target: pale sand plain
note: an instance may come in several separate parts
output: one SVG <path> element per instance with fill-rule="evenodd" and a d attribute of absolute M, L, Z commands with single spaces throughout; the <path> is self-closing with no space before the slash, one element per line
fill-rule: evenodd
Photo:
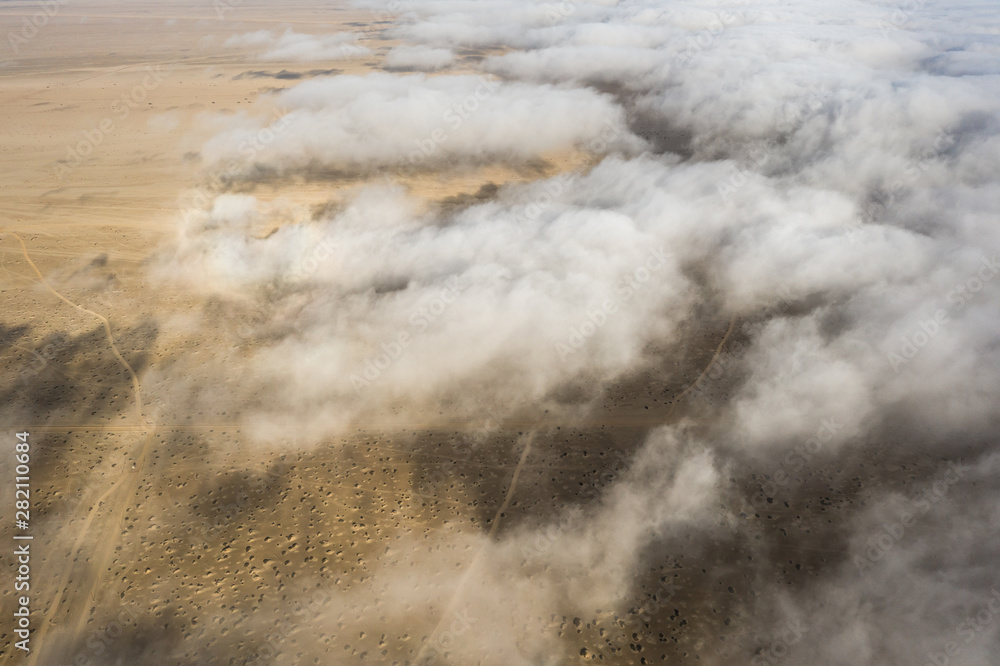
<path fill-rule="evenodd" d="M 552 414 L 527 414 L 484 429 L 427 415 L 394 420 L 375 416 L 355 432 L 308 449 L 264 450 L 249 445 L 231 413 L 192 413 L 143 380 L 153 369 L 242 344 L 227 324 L 194 340 L 160 335 L 159 320 L 208 306 L 198 296 L 147 283 L 143 262 L 176 232 L 180 198 L 205 179 L 192 154 L 212 133 L 211 114 L 236 113 L 252 105 L 261 93 L 302 79 L 240 75 L 261 70 L 309 75 L 317 63 L 254 62 L 250 53 L 221 46 L 228 34 L 292 25 L 299 32 L 360 31 L 371 55 L 330 65 L 343 72 L 375 71 L 392 43 L 382 39 L 370 13 L 338 5 L 284 4 L 278 21 L 269 8 L 244 1 L 220 18 L 209 3 L 72 2 L 54 17 L 0 67 L 3 216 L 0 239 L 4 316 L 2 332 L 5 432 L 30 431 L 34 449 L 33 651 L 27 664 L 203 663 L 410 663 L 446 631 L 464 592 L 439 596 L 430 591 L 476 575 L 476 537 L 540 521 L 558 504 L 593 501 L 591 489 L 610 484 L 651 427 L 699 412 L 686 393 L 727 347 L 741 344 L 732 322 L 706 319 L 696 345 L 677 351 L 671 368 L 615 386 L 598 406 L 571 420 Z M 596 660 L 619 665 L 707 659 L 723 650 L 729 609 L 702 604 L 705 588 L 745 585 L 746 572 L 727 566 L 736 545 L 728 544 L 713 553 L 663 554 L 634 594 L 631 612 L 594 608 L 591 617 L 522 616 L 525 634 L 543 631 L 563 642 L 565 663 Z M 482 195 L 482 187 L 588 167 L 591 156 L 570 151 L 528 168 L 497 164 L 462 173 L 423 173 L 402 180 L 430 206 L 462 205 Z M 256 185 L 252 193 L 263 199 L 282 195 L 318 207 L 338 201 L 364 178 Z M 436 575 L 413 582 L 412 598 L 383 614 L 380 570 L 403 572 L 431 557 Z M 5 3 L 0 9 L 2 32 L 18 31 L 34 3 Z M 8 623 L 3 624 L 1 654 L 12 660 Z M 726 393 L 725 381 L 716 381 L 698 400 Z M 509 663 L 502 647 L 482 663 Z M 3 586 L 4 608 L 12 605 L 10 586 Z M 662 601 L 665 584 L 672 586 L 669 604 Z M 11 526 L 4 523 L 0 537 L 9 541 Z M 468 631 L 490 633 L 473 622 Z"/>

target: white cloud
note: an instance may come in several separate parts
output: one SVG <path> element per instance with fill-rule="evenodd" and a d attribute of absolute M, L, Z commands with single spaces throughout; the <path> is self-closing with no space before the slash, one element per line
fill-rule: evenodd
<path fill-rule="evenodd" d="M 709 551 L 721 577 L 732 568 L 755 586 L 736 608 L 746 631 L 726 644 L 748 661 L 778 617 L 793 611 L 811 628 L 786 663 L 917 663 L 953 637 L 955 623 L 1000 576 L 987 546 L 995 546 L 995 450 L 1000 420 L 1000 347 L 997 342 L 1000 277 L 989 271 L 1000 249 L 996 210 L 1000 108 L 997 18 L 981 9 L 927 0 L 914 9 L 888 2 L 718 3 L 573 2 L 545 3 L 412 1 L 392 34 L 414 45 L 391 51 L 388 66 L 437 69 L 454 49 L 504 47 L 481 64 L 495 78 L 377 74 L 308 81 L 274 100 L 297 115 L 280 137 L 253 154 L 255 169 L 288 175 L 320 168 L 354 172 L 413 166 L 443 173 L 457 164 L 528 160 L 569 146 L 590 150 L 604 161 L 560 179 L 502 187 L 492 199 L 451 212 L 427 211 L 400 190 L 363 189 L 334 212 L 311 218 L 282 205 L 226 195 L 193 214 L 155 271 L 232 302 L 260 302 L 269 308 L 252 351 L 226 366 L 234 403 L 265 384 L 276 397 L 245 417 L 264 437 L 293 425 L 304 440 L 316 440 L 376 414 L 387 420 L 436 412 L 456 421 L 475 419 L 485 402 L 503 414 L 549 409 L 577 414 L 627 378 L 653 376 L 678 391 L 701 371 L 705 358 L 681 366 L 687 350 L 712 350 L 730 318 L 737 322 L 728 353 L 734 358 L 696 424 L 650 433 L 631 470 L 613 481 L 590 507 L 569 509 L 536 591 L 516 552 L 545 532 L 535 523 L 485 546 L 494 573 L 478 582 L 486 617 L 560 615 L 589 603 L 626 603 L 629 585 L 654 565 L 655 546 Z M 849 560 L 918 478 L 935 481 L 934 461 L 962 456 L 981 463 L 948 505 L 935 506 L 872 576 L 859 577 Z M 231 161 L 265 121 L 242 117 L 206 144 L 202 154 L 211 165 Z M 698 591 L 703 635 L 716 636 L 710 617 L 731 599 L 714 580 Z M 517 657 L 528 663 L 559 662 L 563 643 L 539 639 Z M 761 511 L 741 512 L 749 485 L 783 488 Z M 492 658 L 474 631 L 455 646 L 467 662 Z M 995 660 L 995 645 L 986 640 L 962 653 L 968 664 Z M 830 421 L 837 430 L 806 458 L 801 449 Z M 274 53 L 277 39 L 268 33 L 239 43 Z M 637 271 L 662 247 L 663 263 L 636 284 Z M 284 223 L 270 236 L 254 233 L 274 217 Z M 792 585 L 791 560 L 810 570 Z M 496 618 L 506 638 L 518 629 Z"/>
<path fill-rule="evenodd" d="M 356 36 L 351 33 L 338 33 L 318 36 L 300 33 L 288 29 L 280 35 L 268 30 L 264 30 L 232 36 L 225 41 L 223 47 L 251 49 L 257 52 L 259 60 L 273 62 L 313 62 L 348 59 L 366 56 L 371 52 L 367 47 L 356 43 Z"/>
<path fill-rule="evenodd" d="M 390 68 L 397 69 L 405 69 L 423 71 L 435 71 L 449 66 L 454 60 L 454 55 L 450 49 L 432 48 L 420 46 L 412 46 L 402 45 L 392 48 L 385 58 L 385 65 Z"/>
<path fill-rule="evenodd" d="M 348 170 L 395 166 L 421 169 L 457 161 L 474 162 L 507 159 L 523 161 L 552 151 L 587 147 L 589 142 L 604 141 L 608 150 L 640 150 L 644 144 L 625 127 L 625 115 L 610 97 L 588 90 L 518 83 L 507 83 L 486 77 L 405 75 L 380 73 L 363 76 L 338 76 L 307 81 L 279 94 L 275 102 L 296 115 L 278 138 L 254 153 L 254 164 L 285 172 L 320 166 Z M 211 164 L 222 164 L 237 158 L 262 127 L 263 121 L 250 119 L 216 136 L 203 147 L 202 156 Z"/>

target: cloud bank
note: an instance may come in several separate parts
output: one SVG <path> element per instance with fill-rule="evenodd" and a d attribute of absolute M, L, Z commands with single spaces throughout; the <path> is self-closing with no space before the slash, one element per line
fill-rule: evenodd
<path fill-rule="evenodd" d="M 995 560 L 1000 376 L 1000 230 L 996 217 L 1000 148 L 998 20 L 975 4 L 816 1 L 803 4 L 598 2 L 411 1 L 391 29 L 390 68 L 438 69 L 460 48 L 499 49 L 481 61 L 482 76 L 374 74 L 311 80 L 281 93 L 273 102 L 296 116 L 275 140 L 260 148 L 236 175 L 382 171 L 388 181 L 367 185 L 334 209 L 305 214 L 290 204 L 225 193 L 186 215 L 176 243 L 157 260 L 153 274 L 218 298 L 238 317 L 250 311 L 242 339 L 252 341 L 227 370 L 244 389 L 227 389 L 234 404 L 255 404 L 242 415 L 264 441 L 294 424 L 307 442 L 365 423 L 434 413 L 456 423 L 474 424 L 486 408 L 507 418 L 547 414 L 584 421 L 641 378 L 655 378 L 676 397 L 704 368 L 728 324 L 736 331 L 721 361 L 683 404 L 684 416 L 648 430 L 628 465 L 589 500 L 525 520 L 493 539 L 472 539 L 489 565 L 462 587 L 443 583 L 426 602 L 438 609 L 459 598 L 498 632 L 472 628 L 435 653 L 433 629 L 425 653 L 444 663 L 552 663 L 593 654 L 541 619 L 637 605 L 656 565 L 675 562 L 685 613 L 698 609 L 682 628 L 659 600 L 632 640 L 659 658 L 662 644 L 690 639 L 680 661 L 722 664 L 992 663 L 1000 652 L 988 593 L 1000 580 Z M 412 167 L 444 174 L 462 165 L 524 162 L 570 148 L 587 151 L 596 164 L 497 188 L 485 200 L 455 208 L 428 207 L 392 182 Z M 229 164 L 269 121 L 246 117 L 211 139 L 202 152 L 209 165 Z M 384 581 L 400 595 L 408 579 L 387 564 Z M 605 646 L 608 663 L 634 663 Z M 505 617 L 540 618 L 525 629 Z M 269 394 L 265 405 L 251 402 L 250 390 Z M 446 564 L 424 563 L 423 569 L 442 575 Z M 679 551 L 706 564 L 672 560 Z M 259 42 L 273 53 L 279 39 Z"/>
<path fill-rule="evenodd" d="M 473 163 L 495 160 L 526 161 L 554 151 L 585 147 L 597 141 L 606 144 L 605 150 L 638 151 L 644 143 L 627 129 L 625 114 L 610 96 L 586 89 L 503 82 L 484 76 L 430 76 L 375 73 L 364 76 L 341 76 L 309 80 L 277 95 L 271 102 L 294 117 L 279 137 L 253 152 L 252 168 L 279 175 L 321 169 L 347 172 L 392 167 L 420 170 L 430 167 L 440 168 L 454 162 Z M 234 126 L 206 143 L 202 153 L 209 165 L 221 165 L 238 160 L 265 128 L 266 119 L 247 117 L 241 126 Z"/>
<path fill-rule="evenodd" d="M 402 45 L 394 48 L 386 54 L 385 64 L 388 68 L 406 70 L 433 71 L 442 69 L 453 63 L 455 54 L 449 49 L 434 48 Z"/>
<path fill-rule="evenodd" d="M 250 49 L 260 52 L 257 57 L 260 61 L 276 62 L 315 62 L 347 59 L 361 57 L 370 54 L 369 48 L 356 43 L 356 35 L 347 32 L 318 36 L 295 32 L 291 29 L 287 29 L 279 35 L 272 31 L 263 30 L 232 36 L 223 43 L 223 47 Z"/>

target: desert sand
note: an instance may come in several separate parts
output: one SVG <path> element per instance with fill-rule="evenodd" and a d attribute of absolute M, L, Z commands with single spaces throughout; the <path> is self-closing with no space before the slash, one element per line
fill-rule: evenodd
<path fill-rule="evenodd" d="M 29 431 L 33 445 L 33 652 L 15 653 L 7 620 L 0 631 L 2 659 L 37 666 L 64 664 L 293 664 L 734 663 L 749 660 L 745 645 L 772 646 L 773 637 L 755 634 L 746 621 L 758 583 L 798 588 L 847 549 L 827 512 L 851 511 L 862 484 L 856 468 L 820 461 L 784 496 L 745 510 L 718 507 L 718 525 L 737 514 L 741 523 L 677 549 L 650 546 L 635 584 L 621 591 L 622 603 L 571 616 L 559 590 L 545 587 L 564 529 L 550 522 L 566 507 L 595 510 L 656 427 L 681 423 L 698 433 L 740 380 L 729 364 L 749 343 L 745 323 L 708 306 L 677 340 L 663 340 L 660 366 L 619 379 L 595 396 L 584 379 L 554 403 L 495 416 L 486 402 L 481 411 L 367 405 L 338 433 L 305 438 L 291 428 L 260 442 L 246 417 L 272 398 L 258 387 L 235 403 L 200 400 L 164 378 L 186 376 L 191 386 L 240 384 L 239 361 L 267 343 L 268 313 L 150 277 L 150 268 L 181 232 L 179 222 L 194 193 L 216 187 L 199 151 L 225 117 L 271 112 L 261 98 L 313 78 L 386 71 L 385 56 L 396 43 L 381 33 L 385 17 L 341 3 L 293 3 L 274 8 L 256 3 L 104 2 L 68 2 L 0 65 L 3 219 L 0 228 L 4 432 Z M 468 167 L 389 172 L 427 212 L 446 215 L 494 198 L 498 187 L 590 170 L 601 156 L 570 146 L 526 162 L 495 160 Z M 335 209 L 384 175 L 360 172 L 243 181 L 232 189 L 265 202 L 294 202 L 289 219 Z M 254 48 L 224 46 L 229 35 L 290 28 L 303 34 L 354 33 L 368 53 L 330 63 L 255 59 Z M 905 490 L 933 476 L 939 462 L 922 453 L 899 455 L 889 450 L 866 463 Z M 759 486 L 761 469 L 748 460 L 722 479 L 733 494 L 751 497 Z M 12 2 L 0 6 L 2 33 L 16 31 L 38 10 L 34 3 Z M 486 51 L 469 49 L 446 72 L 471 75 Z M 510 551 L 494 552 L 488 545 L 532 529 L 538 534 Z M 768 562 L 747 559 L 752 536 L 772 545 Z M 253 233 L 264 239 L 288 222 L 276 218 Z M 492 636 L 499 623 L 520 636 L 512 642 Z M 498 591 L 510 591 L 510 604 L 483 601 Z M 1 591 L 5 610 L 13 605 L 12 588 Z M 3 523 L 0 538 L 9 543 L 13 526 Z M 517 578 L 498 564 L 516 561 Z"/>
<path fill-rule="evenodd" d="M 334 594 L 378 598 L 365 584 L 375 569 L 411 555 L 389 552 L 387 544 L 434 549 L 440 532 L 477 534 L 537 517 L 537 507 L 555 499 L 574 501 L 580 481 L 619 471 L 647 428 L 670 418 L 677 401 L 641 398 L 623 388 L 623 400 L 575 425 L 534 414 L 478 432 L 475 423 L 439 423 L 434 416 L 392 424 L 374 418 L 364 431 L 302 453 L 261 452 L 245 442 L 238 424 L 223 414 L 191 414 L 157 401 L 135 376 L 180 354 L 205 354 L 232 344 L 232 331 L 225 328 L 181 346 L 156 334 L 158 316 L 207 307 L 189 294 L 154 289 L 144 282 L 143 261 L 174 232 L 180 194 L 202 183 L 187 154 L 208 136 L 200 115 L 236 113 L 263 91 L 290 85 L 316 66 L 297 62 L 250 64 L 248 54 L 219 46 L 224 32 L 273 26 L 267 12 L 245 2 L 222 22 L 204 4 L 144 3 L 140 9 L 109 2 L 66 5 L 2 70 L 4 224 L 2 239 L 5 307 L 5 394 L 22 408 L 25 422 L 10 426 L 31 432 L 36 448 L 36 605 L 33 664 L 126 662 L 161 646 L 183 645 L 177 663 L 246 663 L 339 663 L 340 659 L 407 664 L 446 609 L 429 605 L 386 624 L 383 634 L 353 631 L 356 610 L 341 609 L 318 636 L 300 623 L 296 610 L 319 592 L 324 615 Z M 431 207 L 473 201 L 482 186 L 547 176 L 588 164 L 587 154 L 569 152 L 528 170 L 490 164 L 470 173 L 405 175 L 403 181 Z M 369 11 L 282 6 L 281 22 L 305 31 L 351 30 L 372 21 Z M 566 633 L 566 619 L 544 618 L 546 626 L 598 651 L 609 630 L 627 654 L 625 626 L 607 612 Z M 318 205 L 335 201 L 358 180 L 288 184 L 254 191 L 265 199 L 283 196 Z M 365 34 L 374 56 L 335 63 L 338 70 L 355 73 L 379 68 L 379 56 L 393 44 Z M 709 364 L 727 326 L 721 321 L 702 349 L 691 350 L 692 367 Z M 33 13 L 30 2 L 3 7 L 5 32 Z M 474 552 L 447 553 L 458 573 L 474 565 Z M 525 431 L 537 433 L 531 456 L 522 459 Z M 264 69 L 289 77 L 240 75 Z"/>

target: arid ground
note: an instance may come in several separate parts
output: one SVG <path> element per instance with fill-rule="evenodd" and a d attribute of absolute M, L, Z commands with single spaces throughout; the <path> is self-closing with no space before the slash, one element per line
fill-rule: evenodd
<path fill-rule="evenodd" d="M 748 161 L 677 107 L 642 102 L 646 78 L 606 68 L 642 57 L 560 52 L 601 41 L 602 48 L 640 49 L 647 32 L 622 44 L 590 3 L 572 2 L 560 20 L 588 23 L 563 41 L 523 18 L 537 38 L 504 28 L 509 11 L 448 10 L 456 19 L 496 28 L 499 36 L 451 39 L 434 3 L 390 4 L 70 1 L 0 3 L 4 61 L 0 65 L 1 415 L 6 438 L 28 431 L 31 448 L 31 651 L 15 649 L 15 588 L 4 577 L 0 655 L 5 663 L 61 664 L 815 664 L 906 663 L 942 651 L 958 620 L 988 601 L 988 564 L 969 525 L 997 525 L 984 488 L 994 488 L 995 370 L 949 359 L 965 379 L 952 379 L 942 358 L 974 348 L 996 354 L 992 282 L 901 373 L 884 352 L 936 315 L 915 305 L 912 328 L 892 328 L 881 302 L 910 303 L 919 265 L 930 275 L 935 222 L 919 192 L 936 188 L 942 204 L 958 152 L 928 156 L 927 176 L 891 202 L 907 221 L 874 223 L 861 206 L 879 197 L 815 158 L 825 144 L 794 139 L 827 117 L 798 115 L 769 154 Z M 985 664 L 997 654 L 993 621 L 984 624 L 952 664 Z M 409 119 L 442 100 L 470 111 L 439 131 Z M 951 284 L 977 274 L 980 258 L 971 253 L 933 283 L 942 304 Z M 978 154 L 965 182 L 983 187 L 991 158 Z M 994 126 L 972 101 L 963 132 Z M 958 389 L 937 394 L 920 378 L 943 376 Z M 703 15 L 670 19 L 698 38 Z M 960 530 L 953 562 L 934 546 Z M 896 534 L 900 503 L 918 518 Z M 745 180 L 718 195 L 738 162 Z M 5 509 L 0 540 L 20 533 Z M 734 28 L 691 56 L 707 59 Z M 830 130 L 825 142 L 849 144 L 851 131 Z M 620 25 L 654 25 L 647 11 Z M 14 477 L 13 443 L 0 471 Z M 517 60 L 518 50 L 547 54 L 536 62 Z M 850 51 L 872 68 L 884 57 Z M 835 241 L 850 260 L 824 255 Z"/>

